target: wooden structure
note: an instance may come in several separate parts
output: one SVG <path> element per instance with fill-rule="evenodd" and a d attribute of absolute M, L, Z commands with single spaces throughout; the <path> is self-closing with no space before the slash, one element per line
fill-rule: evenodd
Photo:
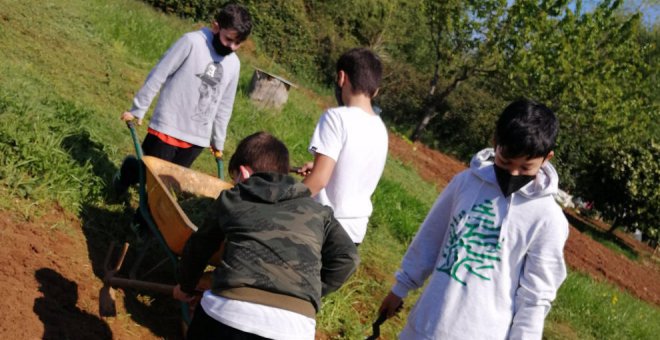
<path fill-rule="evenodd" d="M 250 99 L 259 107 L 264 108 L 273 108 L 280 110 L 288 100 L 288 92 L 291 87 L 296 87 L 294 84 L 278 76 L 269 73 L 256 67 L 248 90 Z"/>

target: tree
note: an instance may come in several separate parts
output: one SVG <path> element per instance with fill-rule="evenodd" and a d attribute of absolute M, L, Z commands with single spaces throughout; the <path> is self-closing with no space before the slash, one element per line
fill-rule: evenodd
<path fill-rule="evenodd" d="M 483 75 L 488 74 L 496 64 L 499 56 L 496 49 L 496 42 L 499 37 L 497 29 L 504 16 L 506 5 L 506 0 L 459 1 L 439 1 L 429 0 L 424 2 L 424 9 L 427 16 L 434 56 L 433 75 L 431 79 L 423 114 L 411 136 L 412 141 L 417 141 L 432 119 L 445 112 L 450 108 L 446 100 L 458 87 L 461 83 L 476 74 Z M 446 85 L 436 94 L 439 78 L 447 79 Z"/>
<path fill-rule="evenodd" d="M 611 231 L 618 227 L 625 227 L 629 232 L 639 228 L 653 243 L 657 244 L 660 237 L 660 227 L 658 223 L 660 215 L 660 170 L 660 144 L 651 142 L 646 144 L 615 146 L 601 150 L 597 158 L 592 160 L 593 164 L 589 173 L 592 184 L 590 198 L 603 216 L 610 221 L 612 226 Z"/>
<path fill-rule="evenodd" d="M 567 1 L 542 1 L 522 0 L 512 4 L 507 24 L 510 28 L 507 38 L 500 41 L 503 59 L 490 86 L 503 97 L 527 96 L 549 104 L 558 114 L 561 126 L 556 163 L 563 186 L 574 194 L 596 203 L 596 207 L 615 227 L 638 228 L 657 242 L 658 236 L 657 222 L 660 218 L 660 191 L 658 173 L 658 133 L 660 126 L 660 111 L 658 102 L 657 65 L 657 38 L 653 39 L 641 22 L 640 13 L 623 11 L 621 1 L 604 1 L 588 12 L 582 12 L 581 1 L 576 1 L 574 7 Z"/>
<path fill-rule="evenodd" d="M 546 103 L 558 113 L 561 125 L 558 147 L 557 163 L 563 185 L 581 195 L 588 193 L 589 188 L 577 184 L 587 180 L 591 158 L 596 156 L 598 149 L 612 145 L 638 144 L 648 141 L 650 137 L 646 127 L 657 126 L 658 117 L 657 104 L 650 100 L 650 88 L 644 81 L 651 68 L 644 56 L 648 49 L 636 40 L 641 24 L 639 14 L 621 15 L 619 1 L 603 1 L 590 12 L 582 13 L 581 1 L 575 1 L 575 7 L 570 6 L 568 1 L 545 1 L 521 0 L 512 4 L 506 24 L 509 28 L 507 38 L 499 40 L 503 57 L 489 86 L 503 98 L 526 96 Z"/>

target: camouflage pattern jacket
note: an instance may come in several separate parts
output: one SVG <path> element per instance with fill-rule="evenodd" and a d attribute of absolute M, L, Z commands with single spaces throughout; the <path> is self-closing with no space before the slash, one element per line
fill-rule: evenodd
<path fill-rule="evenodd" d="M 313 200 L 307 187 L 290 176 L 272 173 L 255 173 L 247 180 L 221 193 L 201 228 L 189 238 L 182 255 L 179 277 L 182 290 L 191 294 L 210 258 L 224 240 L 225 246 L 221 265 L 214 270 L 213 293 L 227 298 L 257 303 L 289 310 L 314 318 L 320 307 L 320 297 L 337 289 L 354 273 L 359 260 L 356 247 L 333 215 L 331 208 L 323 206 Z"/>

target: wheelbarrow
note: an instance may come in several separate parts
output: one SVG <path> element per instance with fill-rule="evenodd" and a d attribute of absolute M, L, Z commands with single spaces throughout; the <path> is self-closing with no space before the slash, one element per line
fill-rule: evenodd
<path fill-rule="evenodd" d="M 105 261 L 104 286 L 101 290 L 99 301 L 101 316 L 116 316 L 113 288 L 131 288 L 139 290 L 148 290 L 171 295 L 174 286 L 162 283 L 140 280 L 168 262 L 172 265 L 173 273 L 177 272 L 178 259 L 190 235 L 197 230 L 197 226 L 191 221 L 179 204 L 175 196 L 178 192 L 211 199 L 217 198 L 222 191 L 231 188 L 233 185 L 219 178 L 202 173 L 153 157 L 143 155 L 133 122 L 127 122 L 135 148 L 139 165 L 139 180 L 138 184 L 139 200 L 138 212 L 148 228 L 148 239 L 138 250 L 137 258 L 130 270 L 128 279 L 117 276 L 124 261 L 129 245 L 125 243 L 116 263 L 111 266 L 110 261 L 113 257 L 115 246 L 114 242 L 109 247 Z M 167 257 L 144 273 L 139 274 L 145 255 L 155 241 L 165 253 Z M 188 306 L 182 301 L 181 306 L 182 316 L 187 325 L 190 320 Z M 211 265 L 219 265 L 222 249 L 219 249 L 210 261 Z M 218 175 L 222 178 L 222 159 L 217 159 Z"/>

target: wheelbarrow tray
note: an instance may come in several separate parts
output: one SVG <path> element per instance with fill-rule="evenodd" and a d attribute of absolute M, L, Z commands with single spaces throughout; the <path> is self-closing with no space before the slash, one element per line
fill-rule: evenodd
<path fill-rule="evenodd" d="M 151 156 L 144 156 L 142 159 L 146 169 L 146 188 L 148 207 L 154 222 L 170 250 L 176 255 L 181 256 L 185 244 L 191 234 L 197 230 L 197 226 L 193 224 L 177 202 L 177 199 L 173 196 L 173 192 L 180 193 L 182 192 L 215 199 L 223 190 L 230 189 L 233 185 L 218 178 Z"/>

